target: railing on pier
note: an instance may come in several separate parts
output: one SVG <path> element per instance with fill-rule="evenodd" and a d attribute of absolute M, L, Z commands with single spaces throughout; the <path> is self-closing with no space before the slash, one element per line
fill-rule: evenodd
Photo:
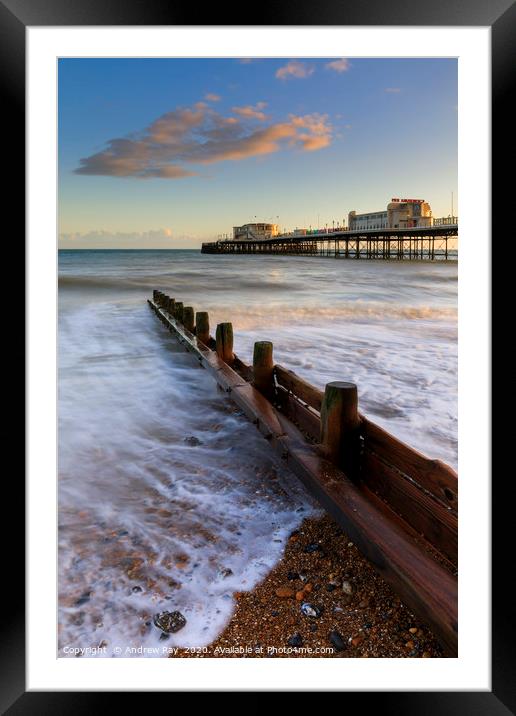
<path fill-rule="evenodd" d="M 458 489 L 456 473 L 442 461 L 429 459 L 372 422 L 358 411 L 357 386 L 347 382 L 330 383 L 321 391 L 291 371 L 273 362 L 273 344 L 266 341 L 255 342 L 252 367 L 234 355 L 232 323 L 217 324 L 215 338 L 211 337 L 208 312 L 199 312 L 155 289 L 150 305 L 162 321 L 214 376 L 218 384 L 257 427 L 289 467 L 337 521 L 378 571 L 393 587 L 410 608 L 432 627 L 448 654 L 457 655 L 457 527 Z"/>

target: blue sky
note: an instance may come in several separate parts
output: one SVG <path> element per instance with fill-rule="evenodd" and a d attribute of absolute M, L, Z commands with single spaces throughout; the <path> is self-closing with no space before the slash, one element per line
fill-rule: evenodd
<path fill-rule="evenodd" d="M 422 198 L 430 203 L 435 217 L 450 214 L 452 190 L 457 211 L 457 62 L 453 59 L 264 59 L 249 61 L 231 59 L 86 59 L 59 60 L 59 213 L 60 247 L 192 248 L 231 231 L 232 226 L 256 220 L 273 220 L 286 229 L 338 223 L 351 211 L 383 210 L 392 197 Z"/>

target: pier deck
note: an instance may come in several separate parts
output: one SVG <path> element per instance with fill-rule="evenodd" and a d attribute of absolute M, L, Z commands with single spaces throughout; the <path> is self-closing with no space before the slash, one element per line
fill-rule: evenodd
<path fill-rule="evenodd" d="M 449 241 L 458 238 L 458 224 L 444 224 L 440 223 L 431 227 L 423 228 L 382 229 L 366 230 L 340 230 L 278 236 L 263 240 L 225 240 L 203 243 L 200 252 L 210 254 L 246 254 L 307 255 L 351 259 L 446 260 L 450 259 Z"/>

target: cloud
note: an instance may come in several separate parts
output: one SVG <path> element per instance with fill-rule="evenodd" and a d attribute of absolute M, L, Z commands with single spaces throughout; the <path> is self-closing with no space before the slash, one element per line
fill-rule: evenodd
<path fill-rule="evenodd" d="M 401 92 L 401 88 L 397 87 L 388 87 L 383 90 L 387 93 L 399 93 Z"/>
<path fill-rule="evenodd" d="M 350 67 L 349 61 L 345 58 L 341 58 L 327 63 L 325 66 L 326 69 L 330 69 L 336 72 L 341 73 L 347 71 Z"/>
<path fill-rule="evenodd" d="M 241 107 L 232 107 L 232 112 L 242 117 L 247 118 L 252 118 L 257 119 L 263 121 L 267 119 L 267 116 L 262 110 L 268 105 L 264 102 L 258 102 L 255 106 L 249 105 Z"/>
<path fill-rule="evenodd" d="M 184 243 L 184 237 L 176 237 L 170 228 L 166 227 L 140 232 L 116 232 L 99 229 L 86 232 L 59 233 L 59 247 L 72 249 L 97 248 L 178 248 L 178 244 Z"/>
<path fill-rule="evenodd" d="M 218 102 L 221 100 L 221 96 L 217 94 L 211 93 L 207 93 L 204 98 L 206 100 L 210 102 Z"/>
<path fill-rule="evenodd" d="M 256 126 L 255 119 L 265 122 L 267 118 L 262 111 L 266 103 L 260 102 L 255 105 L 232 108 L 239 117 L 223 115 L 204 103 L 199 103 L 189 108 L 178 108 L 159 117 L 146 128 L 129 136 L 107 140 L 105 149 L 82 159 L 75 170 L 75 174 L 110 176 L 118 177 L 180 179 L 198 174 L 190 165 L 203 165 L 226 161 L 235 161 L 285 150 L 313 151 L 328 146 L 331 142 L 333 129 L 327 115 L 317 113 L 301 116 L 290 114 L 286 121 Z"/>
<path fill-rule="evenodd" d="M 313 74 L 314 68 L 306 65 L 306 64 L 296 60 L 292 60 L 282 67 L 277 70 L 275 75 L 277 79 L 286 80 L 292 78 L 306 78 Z"/>

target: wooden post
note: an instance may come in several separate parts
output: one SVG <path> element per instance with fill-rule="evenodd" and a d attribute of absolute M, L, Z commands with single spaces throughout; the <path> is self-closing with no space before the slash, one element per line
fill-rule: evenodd
<path fill-rule="evenodd" d="M 253 386 L 257 389 L 269 399 L 272 399 L 274 395 L 273 358 L 273 344 L 269 341 L 259 341 L 254 343 L 253 360 Z"/>
<path fill-rule="evenodd" d="M 233 346 L 233 329 L 231 323 L 222 323 L 217 325 L 216 330 L 216 351 L 219 357 L 226 363 L 230 364 L 234 361 Z"/>
<path fill-rule="evenodd" d="M 347 382 L 331 382 L 326 385 L 324 397 L 321 409 L 321 443 L 328 458 L 341 467 L 350 479 L 357 479 L 359 474 L 360 442 L 357 386 L 353 383 Z"/>
<path fill-rule="evenodd" d="M 177 302 L 176 300 L 175 307 L 174 317 L 181 323 L 183 323 L 183 312 L 184 308 L 183 306 L 183 302 Z"/>
<path fill-rule="evenodd" d="M 195 332 L 194 331 L 194 309 L 190 306 L 186 306 L 183 310 L 183 324 L 186 330 L 187 330 L 191 333 Z"/>
<path fill-rule="evenodd" d="M 169 298 L 167 308 L 168 312 L 173 315 L 174 313 L 175 303 L 175 299 L 173 298 Z"/>
<path fill-rule="evenodd" d="M 197 312 L 195 320 L 196 326 L 196 336 L 203 344 L 208 345 L 210 336 L 209 316 L 207 312 Z"/>

